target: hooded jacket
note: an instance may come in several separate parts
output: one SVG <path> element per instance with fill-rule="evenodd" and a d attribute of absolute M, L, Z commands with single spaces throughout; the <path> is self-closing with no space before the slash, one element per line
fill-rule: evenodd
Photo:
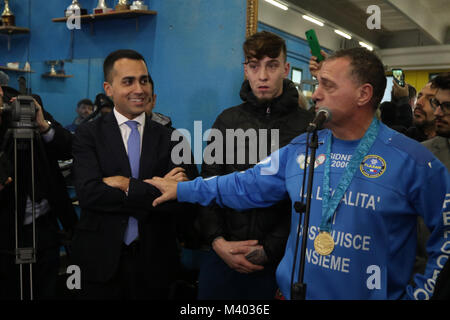
<path fill-rule="evenodd" d="M 248 80 L 244 81 L 239 94 L 244 103 L 225 110 L 219 115 L 213 125 L 213 129 L 219 129 L 223 137 L 222 157 L 222 164 L 218 163 L 208 164 L 203 162 L 201 176 L 206 177 L 226 174 L 251 168 L 258 162 L 277 149 L 288 144 L 291 140 L 305 131 L 308 124 L 314 115 L 298 106 L 298 93 L 294 83 L 289 80 L 285 79 L 283 83 L 283 91 L 280 96 L 270 101 L 262 102 L 257 99 L 251 90 Z M 259 245 L 263 245 L 269 264 L 277 265 L 283 255 L 286 242 L 289 234 L 290 216 L 290 201 L 283 201 L 268 208 L 254 209 L 244 212 L 240 212 L 227 208 L 210 207 L 203 210 L 200 219 L 200 224 L 202 232 L 209 246 L 216 237 L 222 236 L 228 241 L 258 240 Z M 244 144 L 240 146 L 237 137 L 233 138 L 235 147 L 226 144 L 232 141 L 226 141 L 227 129 L 241 130 L 249 135 Z M 267 154 L 261 152 L 265 147 Z M 231 158 L 231 150 L 235 152 Z M 240 157 L 245 154 L 245 159 Z"/>

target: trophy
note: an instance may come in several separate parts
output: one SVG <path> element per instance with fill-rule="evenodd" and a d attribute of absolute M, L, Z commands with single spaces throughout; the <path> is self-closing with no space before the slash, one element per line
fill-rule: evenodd
<path fill-rule="evenodd" d="M 119 0 L 117 5 L 115 6 L 115 10 L 118 11 L 128 10 L 130 6 L 129 7 L 128 0 Z"/>
<path fill-rule="evenodd" d="M 5 6 L 4 10 L 2 14 L 2 22 L 3 26 L 15 26 L 15 17 L 12 11 L 10 10 L 9 5 L 9 0 L 5 0 Z"/>
<path fill-rule="evenodd" d="M 72 5 L 69 5 L 65 11 L 65 15 L 66 17 L 70 17 L 72 15 L 86 15 L 88 10 L 81 8 L 80 2 L 79 4 L 78 0 L 73 0 L 71 4 Z"/>
<path fill-rule="evenodd" d="M 46 63 L 50 65 L 50 72 L 46 73 L 46 75 L 50 75 L 53 76 L 59 74 L 56 71 L 55 67 L 59 64 L 59 60 L 49 60 L 51 61 L 46 61 Z"/>
<path fill-rule="evenodd" d="M 96 8 L 94 8 L 93 13 L 95 14 L 106 13 L 112 11 L 112 9 L 107 7 L 106 2 L 106 0 L 99 0 Z"/>
<path fill-rule="evenodd" d="M 31 71 L 31 66 L 29 62 L 27 60 L 24 66 L 23 70 L 27 71 Z"/>
<path fill-rule="evenodd" d="M 130 7 L 130 10 L 148 10 L 148 6 L 146 5 L 144 5 L 144 1 L 140 0 L 135 0 Z"/>

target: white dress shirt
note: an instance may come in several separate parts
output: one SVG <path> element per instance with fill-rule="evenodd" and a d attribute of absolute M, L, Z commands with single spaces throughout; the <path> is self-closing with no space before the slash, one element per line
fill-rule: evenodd
<path fill-rule="evenodd" d="M 131 129 L 125 122 L 129 121 L 130 119 L 129 119 L 121 114 L 114 107 L 113 111 L 119 126 L 121 133 L 126 152 L 128 153 L 127 141 L 131 132 Z M 132 120 L 138 122 L 138 129 L 140 136 L 140 151 L 142 151 L 143 131 L 144 131 L 145 121 L 145 112 L 142 112 L 139 116 L 133 119 L 131 119 Z"/>

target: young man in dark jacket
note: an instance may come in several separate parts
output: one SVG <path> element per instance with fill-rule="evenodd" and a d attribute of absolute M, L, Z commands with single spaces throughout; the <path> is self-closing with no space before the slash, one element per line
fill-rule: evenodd
<path fill-rule="evenodd" d="M 244 47 L 245 60 L 244 69 L 247 80 L 243 83 L 240 94 L 243 104 L 225 110 L 220 114 L 213 125 L 213 129 L 219 130 L 223 135 L 222 155 L 215 154 L 214 158 L 223 160 L 210 163 L 205 158 L 202 167 L 202 176 L 207 177 L 245 170 L 262 160 L 270 153 L 287 144 L 295 137 L 304 132 L 312 117 L 311 113 L 299 107 L 297 89 L 291 81 L 286 79 L 290 66 L 286 59 L 286 48 L 285 41 L 277 35 L 264 31 L 255 34 L 246 40 Z M 290 225 L 290 202 L 286 201 L 268 208 L 255 209 L 250 212 L 238 212 L 231 209 L 205 208 L 200 220 L 202 232 L 207 242 L 212 248 L 201 265 L 199 279 L 199 299 L 273 299 L 276 291 L 275 269 L 283 255 Z"/>

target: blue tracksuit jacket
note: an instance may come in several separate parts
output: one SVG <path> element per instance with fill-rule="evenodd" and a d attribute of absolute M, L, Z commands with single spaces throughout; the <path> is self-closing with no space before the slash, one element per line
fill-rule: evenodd
<path fill-rule="evenodd" d="M 319 146 L 316 159 L 304 281 L 307 285 L 307 299 L 397 299 L 401 298 L 426 299 L 432 296 L 435 281 L 450 253 L 450 180 L 448 170 L 428 150 L 418 143 L 380 124 L 380 130 L 376 140 L 361 164 L 340 203 L 333 218 L 331 233 L 335 242 L 335 249 L 329 256 L 322 256 L 315 252 L 313 245 L 322 218 L 322 185 L 325 157 L 325 141 L 329 133 L 326 129 L 319 132 Z M 300 200 L 305 159 L 306 135 L 305 133 L 249 170 L 203 180 L 199 177 L 195 180 L 178 184 L 178 201 L 193 202 L 207 205 L 213 202 L 239 210 L 269 206 L 289 196 L 293 203 Z M 291 276 L 299 216 L 292 208 L 291 231 L 283 258 L 277 269 L 277 282 L 284 296 L 290 298 Z M 426 247 L 430 258 L 424 275 L 417 274 L 414 278 L 415 286 L 408 285 L 415 259 L 417 234 L 416 227 L 417 215 L 421 215 L 432 233 Z M 334 190 L 359 141 L 345 141 L 333 139 L 331 157 L 330 189 Z M 298 274 L 300 254 L 298 253 L 295 280 Z"/>

